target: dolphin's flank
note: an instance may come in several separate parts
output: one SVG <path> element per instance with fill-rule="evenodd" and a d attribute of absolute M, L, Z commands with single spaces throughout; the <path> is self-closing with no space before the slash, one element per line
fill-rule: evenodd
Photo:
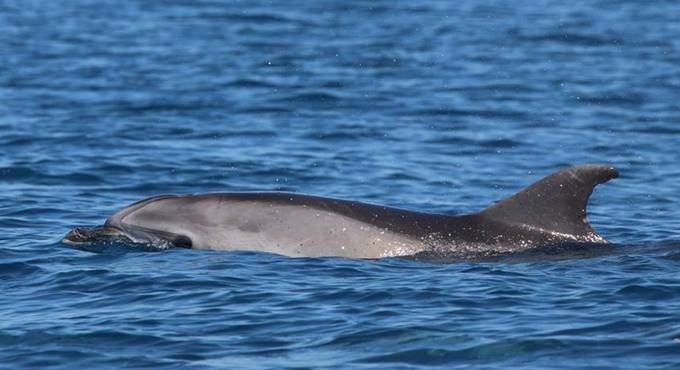
<path fill-rule="evenodd" d="M 459 254 L 513 252 L 566 242 L 603 243 L 608 242 L 593 230 L 586 218 L 587 202 L 595 186 L 618 176 L 618 170 L 608 165 L 593 164 L 571 167 L 546 177 L 514 195 L 478 213 L 456 216 L 424 213 L 352 201 L 288 193 L 224 193 L 153 197 L 133 204 L 117 212 L 108 219 L 103 227 L 91 229 L 74 229 L 62 241 L 69 244 L 91 243 L 111 239 L 158 245 L 202 249 L 235 250 L 254 250 L 300 257 L 337 256 L 352 258 L 377 258 L 395 256 L 408 256 L 430 251 Z"/>

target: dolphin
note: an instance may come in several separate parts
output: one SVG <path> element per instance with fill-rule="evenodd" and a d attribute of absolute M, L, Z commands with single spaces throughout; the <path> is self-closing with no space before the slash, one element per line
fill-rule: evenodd
<path fill-rule="evenodd" d="M 293 257 L 314 257 L 331 256 L 370 259 L 411 256 L 433 252 L 456 255 L 519 252 L 539 247 L 564 243 L 589 243 L 604 244 L 609 243 L 591 227 L 587 220 L 586 206 L 595 186 L 617 177 L 619 173 L 613 166 L 592 164 L 567 168 L 544 178 L 512 196 L 474 214 L 458 215 L 431 214 L 353 201 L 290 193 L 269 192 L 259 193 L 220 193 L 189 195 L 166 195 L 149 198 L 125 207 L 108 218 L 102 227 L 91 229 L 76 228 L 63 239 L 64 244 L 77 244 L 113 240 L 150 244 L 163 247 L 270 252 Z"/>

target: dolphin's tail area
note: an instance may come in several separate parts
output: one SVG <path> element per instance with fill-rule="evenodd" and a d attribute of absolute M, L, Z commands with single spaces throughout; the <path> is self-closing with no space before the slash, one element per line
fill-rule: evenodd
<path fill-rule="evenodd" d="M 606 240 L 595 232 L 588 222 L 586 211 L 588 200 L 592 193 L 595 186 L 608 181 L 619 176 L 619 172 L 612 166 L 599 164 L 592 164 L 567 168 L 542 179 L 516 194 L 478 213 L 481 217 L 513 225 L 517 225 L 556 234 L 579 241 L 588 242 L 606 242 Z"/>

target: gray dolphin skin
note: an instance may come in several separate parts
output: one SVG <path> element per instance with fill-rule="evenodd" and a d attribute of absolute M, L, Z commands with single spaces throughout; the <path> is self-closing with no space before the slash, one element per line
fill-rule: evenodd
<path fill-rule="evenodd" d="M 461 255 L 468 253 L 502 253 L 524 251 L 541 246 L 565 243 L 608 243 L 587 223 L 586 212 L 588 200 L 595 186 L 618 176 L 618 171 L 610 165 L 593 164 L 567 168 L 544 178 L 516 194 L 478 213 L 458 216 L 424 213 L 352 201 L 288 193 L 224 193 L 152 197 L 133 204 L 117 212 L 108 219 L 102 228 L 72 230 L 62 241 L 68 244 L 92 243 L 109 240 L 118 240 L 152 244 L 157 246 L 223 250 L 262 251 L 297 257 L 311 257 L 332 256 L 373 259 L 386 257 L 411 256 L 428 252 L 450 253 Z"/>

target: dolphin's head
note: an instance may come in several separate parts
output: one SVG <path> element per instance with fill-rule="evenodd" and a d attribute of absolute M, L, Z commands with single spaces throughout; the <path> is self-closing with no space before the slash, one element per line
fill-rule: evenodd
<path fill-rule="evenodd" d="M 68 233 L 62 240 L 63 243 L 72 245 L 89 244 L 100 242 L 115 241 L 130 242 L 131 240 L 123 231 L 115 227 L 112 227 L 107 225 L 107 226 L 93 228 L 89 229 L 85 228 L 76 228 Z"/>
<path fill-rule="evenodd" d="M 103 226 L 89 229 L 85 228 L 76 228 L 68 233 L 62 240 L 63 243 L 76 246 L 79 245 L 112 242 L 116 242 L 128 244 L 148 244 L 160 247 L 171 247 L 192 248 L 192 240 L 186 236 L 160 230 L 156 230 L 134 225 L 122 225 L 125 227 L 119 227 L 113 226 L 108 223 Z"/>
<path fill-rule="evenodd" d="M 161 247 L 168 246 L 191 248 L 192 240 L 187 236 L 167 231 L 163 226 L 153 222 L 148 222 L 168 217 L 154 209 L 153 205 L 162 200 L 176 198 L 173 196 L 158 196 L 137 202 L 118 211 L 106 220 L 103 226 L 92 228 L 77 228 L 69 232 L 61 241 L 66 244 L 75 245 L 92 244 L 106 242 L 121 242 L 127 244 L 148 244 Z M 148 205 L 152 206 L 149 211 L 139 213 Z"/>

